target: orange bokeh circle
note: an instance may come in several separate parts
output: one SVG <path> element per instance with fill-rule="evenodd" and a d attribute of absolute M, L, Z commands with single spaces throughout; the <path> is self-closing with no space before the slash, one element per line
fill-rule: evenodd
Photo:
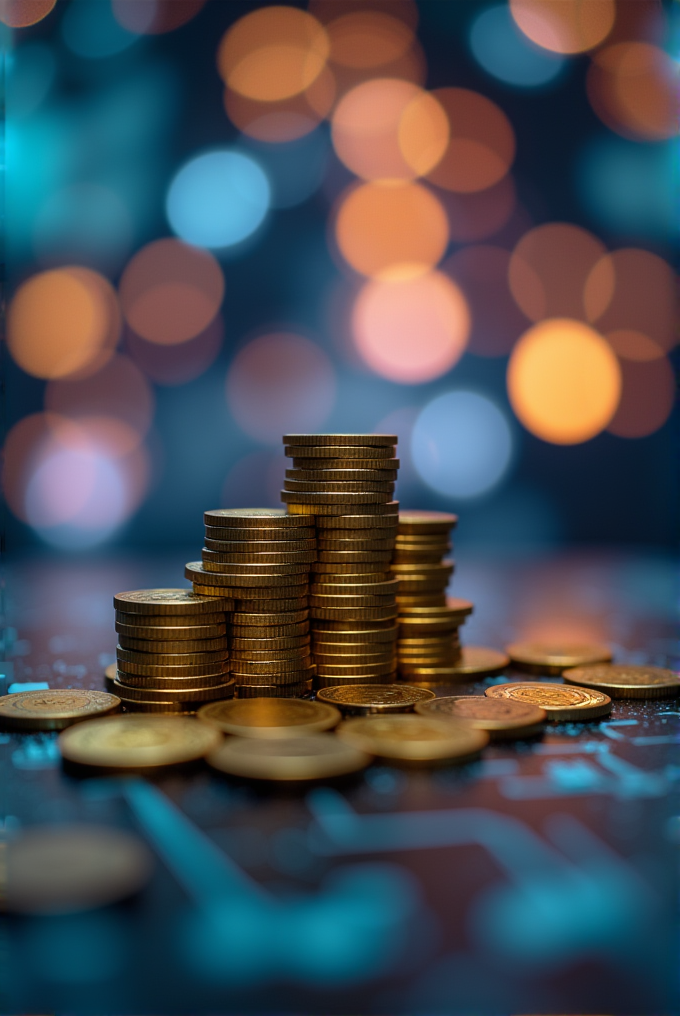
<path fill-rule="evenodd" d="M 325 67 L 316 79 L 305 91 L 277 102 L 263 102 L 248 98 L 228 88 L 224 90 L 224 105 L 228 116 L 241 131 L 259 140 L 271 143 L 280 143 L 297 139 L 311 132 L 330 113 L 336 98 L 336 84 L 334 76 L 329 68 Z"/>
<path fill-rule="evenodd" d="M 457 285 L 439 271 L 434 271 L 406 281 L 388 282 L 374 280 L 366 283 L 360 292 L 353 308 L 352 328 L 355 345 L 364 362 L 379 375 L 402 384 L 418 384 L 432 380 L 450 370 L 464 352 L 470 328 L 470 313 L 466 300 Z"/>
<path fill-rule="evenodd" d="M 659 350 L 659 355 L 652 359 L 623 359 L 620 363 L 622 374 L 622 394 L 617 410 L 607 427 L 608 432 L 624 438 L 643 438 L 657 431 L 669 418 L 675 401 L 676 385 L 673 369 L 667 357 Z"/>
<path fill-rule="evenodd" d="M 30 26 L 40 21 L 48 15 L 56 5 L 56 0 L 0 0 L 0 21 L 12 28 L 21 28 Z"/>
<path fill-rule="evenodd" d="M 511 355 L 507 373 L 508 394 L 517 417 L 530 432 L 545 441 L 556 444 L 576 444 L 591 439 L 607 427 L 615 414 L 621 395 L 621 370 L 616 356 L 604 338 L 582 322 L 568 319 L 550 319 L 532 327 L 520 338 Z"/>
<path fill-rule="evenodd" d="M 643 42 L 622 42 L 607 47 L 595 54 L 586 79 L 587 94 L 594 110 L 601 120 L 614 131 L 633 140 L 658 141 L 676 136 L 679 131 L 678 71 L 676 62 L 659 47 Z"/>
<path fill-rule="evenodd" d="M 615 0 L 510 0 L 510 12 L 520 30 L 535 43 L 545 49 L 564 54 L 580 53 L 589 50 L 603 42 L 613 28 L 616 17 Z"/>
<path fill-rule="evenodd" d="M 498 183 L 509 171 L 514 160 L 516 148 L 514 131 L 507 117 L 495 103 L 479 93 L 461 88 L 440 88 L 431 94 L 446 114 L 450 128 L 450 137 L 443 156 L 428 174 L 430 180 L 441 188 L 461 193 L 470 193 L 484 190 Z"/>
<path fill-rule="evenodd" d="M 364 69 L 376 67 L 393 62 L 403 56 L 410 48 L 414 37 L 412 28 L 402 20 L 377 10 L 367 10 L 351 11 L 332 20 L 326 26 L 330 42 L 330 60 L 342 66 L 359 69 Z"/>
<path fill-rule="evenodd" d="M 404 279 L 421 274 L 436 265 L 445 252 L 449 237 L 447 217 L 441 203 L 432 192 L 420 184 L 391 181 L 378 181 L 360 185 L 348 192 L 342 201 L 336 218 L 335 233 L 338 247 L 345 260 L 358 272 L 364 275 L 384 279 Z"/>
<path fill-rule="evenodd" d="M 248 98 L 261 101 L 280 101 L 305 91 L 324 69 L 330 50 L 330 44 L 326 31 L 316 18 L 301 9 L 285 6 L 267 6 L 246 14 L 228 29 L 220 44 L 217 57 L 218 72 L 230 89 Z"/>
<path fill-rule="evenodd" d="M 125 29 L 136 34 L 164 34 L 184 25 L 194 17 L 205 5 L 206 0 L 155 0 L 151 3 L 147 0 L 111 0 L 111 6 L 115 18 Z"/>

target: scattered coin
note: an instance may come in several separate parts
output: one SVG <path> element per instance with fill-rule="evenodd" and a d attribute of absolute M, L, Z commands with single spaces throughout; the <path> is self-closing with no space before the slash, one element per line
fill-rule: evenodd
<path fill-rule="evenodd" d="M 600 689 L 610 694 L 614 698 L 625 698 L 648 699 L 677 697 L 680 693 L 680 675 L 669 669 L 651 666 L 626 664 L 581 666 L 565 671 L 563 675 L 565 681 L 582 686 Z"/>
<path fill-rule="evenodd" d="M 491 698 L 509 699 L 520 702 L 536 705 L 545 710 L 548 719 L 558 721 L 586 721 L 607 715 L 611 712 L 611 701 L 610 697 L 598 691 L 582 687 L 537 682 L 525 683 L 514 682 L 509 684 L 497 685 L 486 689 L 485 695 Z"/>
<path fill-rule="evenodd" d="M 221 736 L 217 731 L 193 719 L 181 717 L 149 717 L 123 716 L 84 721 L 59 734 L 58 744 L 62 755 L 68 761 L 88 766 L 119 769 L 143 769 L 189 762 L 200 758 L 219 745 Z"/>
<path fill-rule="evenodd" d="M 287 738 L 307 735 L 331 729 L 340 722 L 341 716 L 338 710 L 331 705 L 290 698 L 255 699 L 213 703 L 200 709 L 198 713 L 199 719 L 228 734 L 257 738 Z"/>
<path fill-rule="evenodd" d="M 170 588 L 166 589 L 157 589 L 139 590 L 119 593 L 114 596 L 114 607 L 118 610 L 132 614 L 155 615 L 188 615 L 221 612 L 233 609 L 233 603 L 222 597 L 205 597 L 196 595 L 192 590 L 181 588 Z"/>
<path fill-rule="evenodd" d="M 365 684 L 367 685 L 333 686 L 324 688 L 317 693 L 317 700 L 335 707 L 347 715 L 391 714 L 411 711 L 417 703 L 423 704 L 434 698 L 434 692 L 404 684 Z"/>
<path fill-rule="evenodd" d="M 0 726 L 13 729 L 52 730 L 59 730 L 96 716 L 104 716 L 118 711 L 121 703 L 119 698 L 106 692 L 84 689 L 51 689 L 20 692 L 0 697 Z"/>
<path fill-rule="evenodd" d="M 568 668 L 610 661 L 612 657 L 611 648 L 602 644 L 565 644 L 531 643 L 513 643 L 505 649 L 511 661 L 516 668 L 531 673 L 558 675 Z"/>
<path fill-rule="evenodd" d="M 432 715 L 442 718 L 450 717 L 471 723 L 475 728 L 487 731 L 492 739 L 521 738 L 532 736 L 541 732 L 547 716 L 545 710 L 530 703 L 482 696 L 468 695 L 469 696 L 433 697 L 428 701 L 416 703 L 415 711 L 421 715 Z"/>
<path fill-rule="evenodd" d="M 379 757 L 416 762 L 450 761 L 465 762 L 477 757 L 489 740 L 488 734 L 463 723 L 458 724 L 433 717 L 426 717 L 410 714 L 399 714 L 390 716 L 362 717 L 345 721 L 338 729 L 337 736 L 365 752 Z"/>
<path fill-rule="evenodd" d="M 208 755 L 207 760 L 211 766 L 227 774 L 245 778 L 277 782 L 284 781 L 312 781 L 337 777 L 358 771 L 366 767 L 371 760 L 369 754 L 329 733 L 321 733 L 308 736 L 267 740 L 250 738 L 230 738 Z"/>

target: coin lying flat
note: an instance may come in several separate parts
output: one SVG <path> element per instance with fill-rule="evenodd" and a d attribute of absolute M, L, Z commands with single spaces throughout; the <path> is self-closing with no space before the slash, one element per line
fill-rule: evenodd
<path fill-rule="evenodd" d="M 287 434 L 282 437 L 283 445 L 301 445 L 324 446 L 334 445 L 343 446 L 388 446 L 397 444 L 398 440 L 397 434 L 359 434 L 355 433 L 345 434 L 324 434 Z"/>
<path fill-rule="evenodd" d="M 328 461 L 341 459 L 355 462 L 361 460 L 379 461 L 383 459 L 393 460 L 395 450 L 394 445 L 379 446 L 323 445 L 314 445 L 290 444 L 284 446 L 284 454 L 288 457 L 299 460 L 315 459 Z"/>
<path fill-rule="evenodd" d="M 581 666 L 567 671 L 563 674 L 564 680 L 570 683 L 603 690 L 615 698 L 629 698 L 650 699 L 680 696 L 680 675 L 672 670 L 660 667 L 622 664 L 613 665 Z"/>
<path fill-rule="evenodd" d="M 346 515 L 350 509 L 354 515 L 379 516 L 396 516 L 398 511 L 398 502 L 392 501 L 381 503 L 364 503 L 360 504 L 338 503 L 322 503 L 318 504 L 300 503 L 290 499 L 284 491 L 281 500 L 287 503 L 289 512 L 300 517 L 309 516 L 331 516 L 336 515 L 341 516 Z M 298 495 L 290 495 L 290 498 L 294 498 Z"/>
<path fill-rule="evenodd" d="M 582 687 L 537 682 L 525 683 L 514 682 L 487 688 L 484 694 L 490 698 L 509 699 L 538 706 L 545 711 L 549 720 L 562 721 L 587 721 L 611 713 L 611 698 L 601 692 Z"/>
<path fill-rule="evenodd" d="M 399 534 L 436 534 L 448 533 L 451 528 L 455 527 L 459 518 L 454 514 L 442 512 L 423 510 L 408 510 L 401 509 L 399 519 Z"/>
<path fill-rule="evenodd" d="M 284 509 L 263 508 L 221 509 L 211 510 L 204 512 L 204 522 L 206 526 L 217 527 L 251 529 L 264 529 L 295 528 L 308 526 L 308 522 L 291 517 Z"/>
<path fill-rule="evenodd" d="M 189 589 L 181 588 L 162 588 L 158 589 L 139 590 L 119 593 L 114 596 L 114 608 L 129 613 L 155 615 L 183 615 L 222 612 L 234 608 L 224 597 L 207 597 L 199 596 Z"/>
<path fill-rule="evenodd" d="M 272 781 L 307 781 L 332 778 L 358 771 L 366 767 L 371 760 L 369 754 L 338 738 L 333 734 L 319 733 L 303 737 L 285 738 L 267 740 L 250 738 L 230 738 L 208 755 L 207 760 L 210 765 L 227 774 L 253 779 Z"/>
<path fill-rule="evenodd" d="M 257 598 L 252 595 L 255 587 L 264 588 L 272 597 L 272 588 L 277 587 L 285 587 L 286 591 L 295 596 L 301 594 L 289 592 L 294 588 L 306 592 L 308 579 L 306 571 L 296 575 L 285 573 L 267 572 L 259 573 L 255 571 L 250 573 L 242 572 L 221 572 L 203 568 L 203 561 L 188 562 L 185 568 L 185 577 L 189 579 L 198 587 L 202 582 L 212 587 L 224 587 L 234 593 L 233 599 Z M 243 593 L 242 587 L 247 590 L 247 598 Z M 277 567 L 272 565 L 265 568 L 273 568 Z M 292 568 L 298 567 L 293 564 Z"/>
<path fill-rule="evenodd" d="M 349 686 L 333 686 L 321 689 L 317 695 L 317 700 L 334 706 L 346 715 L 391 714 L 411 711 L 416 704 L 423 704 L 434 698 L 434 692 L 404 684 L 368 684 Z"/>
<path fill-rule="evenodd" d="M 528 702 L 521 702 L 512 700 L 469 695 L 432 698 L 428 701 L 416 703 L 415 710 L 420 715 L 461 720 L 470 723 L 475 729 L 486 730 L 493 740 L 528 737 L 540 733 L 547 718 L 545 710 Z"/>
<path fill-rule="evenodd" d="M 119 769 L 132 768 L 148 768 L 178 764 L 198 759 L 217 747 L 221 739 L 219 732 L 195 720 L 181 717 L 159 717 L 123 716 L 86 721 L 63 732 L 58 741 L 62 756 L 69 761 L 84 765 Z"/>
<path fill-rule="evenodd" d="M 428 681 L 434 682 L 437 678 L 458 679 L 474 675 L 493 675 L 501 672 L 507 667 L 509 660 L 506 654 L 492 648 L 472 646 L 462 646 L 461 651 L 461 658 L 453 667 L 445 668 L 447 673 L 436 673 L 423 678 Z M 443 668 L 433 668 L 441 670 Z"/>
<path fill-rule="evenodd" d="M 3 845 L 3 864 L 0 870 L 0 911 L 34 914 L 51 914 L 83 911 L 117 902 L 140 890 L 150 878 L 153 862 L 150 853 L 139 839 L 114 828 L 85 825 L 33 827 Z"/>
<path fill-rule="evenodd" d="M 119 698 L 106 692 L 83 689 L 56 689 L 21 692 L 0 697 L 0 725 L 11 729 L 59 730 L 96 716 L 104 716 L 119 710 L 121 703 Z"/>
<path fill-rule="evenodd" d="M 390 716 L 362 717 L 345 721 L 337 731 L 338 737 L 366 752 L 380 757 L 419 762 L 441 761 L 445 760 L 462 762 L 476 757 L 489 741 L 488 734 L 467 724 L 411 714 L 399 714 Z"/>
<path fill-rule="evenodd" d="M 189 615 L 147 615 L 137 614 L 115 610 L 115 622 L 129 626 L 139 626 L 156 628 L 191 627 L 198 627 L 225 623 L 225 612 L 208 613 Z M 158 632 L 159 637 L 164 637 L 163 632 Z"/>
<path fill-rule="evenodd" d="M 525 642 L 512 644 L 506 647 L 506 651 L 515 667 L 526 672 L 554 675 L 560 675 L 565 669 L 597 663 L 607 662 L 612 659 L 612 650 L 605 644 L 558 644 Z"/>
<path fill-rule="evenodd" d="M 307 735 L 327 730 L 337 725 L 341 719 L 339 711 L 331 705 L 294 699 L 279 698 L 275 699 L 255 699 L 213 703 L 200 709 L 198 713 L 198 719 L 210 724 L 225 733 L 256 738 L 287 738 Z"/>
<path fill-rule="evenodd" d="M 220 638 L 226 636 L 226 624 L 181 626 L 183 627 L 129 625 L 116 621 L 114 626 L 116 633 L 127 638 L 143 639 L 165 641 L 172 641 L 208 639 Z"/>
<path fill-rule="evenodd" d="M 307 680 L 291 685 L 266 685 L 260 684 L 256 685 L 252 685 L 244 683 L 239 683 L 236 688 L 236 692 L 238 700 L 242 700 L 252 698 L 275 697 L 282 697 L 286 698 L 299 697 L 308 694 L 312 691 L 312 680 Z"/>

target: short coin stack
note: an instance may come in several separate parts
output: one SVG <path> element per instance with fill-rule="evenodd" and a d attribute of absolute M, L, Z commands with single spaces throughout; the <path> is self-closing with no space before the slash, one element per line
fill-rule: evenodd
<path fill-rule="evenodd" d="M 118 593 L 114 598 L 115 626 L 119 642 L 117 649 L 117 673 L 111 688 L 127 708 L 158 712 L 192 712 L 208 701 L 233 697 L 235 685 L 229 676 L 226 612 L 233 608 L 233 602 L 223 596 L 200 597 L 187 589 L 151 589 Z"/>
<path fill-rule="evenodd" d="M 215 509 L 205 513 L 206 538 L 201 562 L 189 562 L 185 571 L 197 594 L 211 596 L 223 594 L 235 602 L 229 625 L 231 674 L 236 683 L 236 693 L 239 698 L 264 697 L 298 697 L 311 690 L 313 671 L 310 649 L 308 600 L 310 568 L 316 557 L 314 521 L 308 517 L 288 515 L 283 509 Z"/>
<path fill-rule="evenodd" d="M 317 535 L 317 560 L 312 566 L 313 581 L 310 599 L 312 645 L 318 687 L 391 682 L 395 677 L 396 601 L 397 582 L 388 574 L 397 529 L 398 503 L 392 500 L 399 462 L 395 457 L 396 436 L 375 434 L 299 435 L 284 435 L 285 453 L 292 458 L 293 469 L 287 469 L 282 499 L 294 517 L 315 518 Z"/>
<path fill-rule="evenodd" d="M 468 601 L 447 599 L 445 591 L 455 565 L 445 557 L 451 549 L 448 532 L 456 525 L 457 517 L 449 513 L 413 510 L 400 512 L 394 555 L 391 567 L 392 574 L 398 579 L 399 638 L 397 644 L 399 676 L 408 681 L 446 677 L 446 671 L 457 666 L 461 657 L 458 629 L 473 608 Z"/>

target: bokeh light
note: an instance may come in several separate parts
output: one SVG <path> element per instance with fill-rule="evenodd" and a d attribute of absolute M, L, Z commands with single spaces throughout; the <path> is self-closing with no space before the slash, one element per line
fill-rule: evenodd
<path fill-rule="evenodd" d="M 445 153 L 428 175 L 431 181 L 441 187 L 455 192 L 468 193 L 482 191 L 498 183 L 508 172 L 514 160 L 516 147 L 514 132 L 509 120 L 496 104 L 481 94 L 463 88 L 440 88 L 431 93 L 445 111 L 450 125 L 450 136 Z"/>
<path fill-rule="evenodd" d="M 333 19 L 326 26 L 330 44 L 330 60 L 342 66 L 359 69 L 375 68 L 393 62 L 406 54 L 413 43 L 414 36 L 412 27 L 404 21 L 380 10 L 364 9 L 349 12 Z"/>
<path fill-rule="evenodd" d="M 676 343 L 677 297 L 677 282 L 675 274 L 666 261 L 651 252 L 635 248 L 624 248 L 602 257 L 594 266 L 585 284 L 584 303 L 588 320 L 596 324 L 599 331 L 606 334 L 621 330 L 641 332 L 664 350 L 670 350 Z"/>
<path fill-rule="evenodd" d="M 621 42 L 598 51 L 594 56 L 586 80 L 587 93 L 593 109 L 603 122 L 615 132 L 638 141 L 657 141 L 676 136 L 680 132 L 678 89 L 678 64 L 658 46 L 643 42 Z"/>
<path fill-rule="evenodd" d="M 450 239 L 456 243 L 472 243 L 492 237 L 507 225 L 516 209 L 517 203 L 515 186 L 512 177 L 508 174 L 497 185 L 476 193 L 466 193 L 440 192 L 439 196 L 446 209 L 448 215 Z"/>
<path fill-rule="evenodd" d="M 62 19 L 61 26 L 62 37 L 68 48 L 79 57 L 92 60 L 106 58 L 122 52 L 138 40 L 141 36 L 135 31 L 128 31 L 114 15 L 110 2 L 82 2 L 69 4 Z"/>
<path fill-rule="evenodd" d="M 63 188 L 52 193 L 37 211 L 33 227 L 33 246 L 37 259 L 44 265 L 62 264 L 66 260 L 77 262 L 105 271 L 117 271 L 132 245 L 133 224 L 129 209 L 121 197 L 110 188 L 94 183 L 79 183 Z"/>
<path fill-rule="evenodd" d="M 222 487 L 220 502 L 220 507 L 241 507 L 245 505 L 260 505 L 264 507 L 281 508 L 281 496 L 287 463 L 282 446 L 277 451 L 263 450 L 252 452 L 237 461 L 228 472 Z"/>
<path fill-rule="evenodd" d="M 550 51 L 565 54 L 581 53 L 591 49 L 604 41 L 614 25 L 616 16 L 615 0 L 509 0 L 511 14 L 521 31 L 536 44 Z"/>
<path fill-rule="evenodd" d="M 224 106 L 228 116 L 239 129 L 249 136 L 264 142 L 275 143 L 289 142 L 303 137 L 313 131 L 331 111 L 337 92 L 335 79 L 331 71 L 326 67 L 310 86 L 303 93 L 275 102 L 263 102 L 245 97 L 226 87 L 224 93 Z"/>
<path fill-rule="evenodd" d="M 263 443 L 278 445 L 285 431 L 301 432 L 314 431 L 326 420 L 334 405 L 336 393 L 336 379 L 331 361 L 321 348 L 307 338 L 292 333 L 272 333 L 255 338 L 235 355 L 228 373 L 226 387 L 228 406 L 243 432 Z"/>
<path fill-rule="evenodd" d="M 22 28 L 38 23 L 52 11 L 56 4 L 56 0 L 0 0 L 0 21 L 12 28 Z"/>
<path fill-rule="evenodd" d="M 527 318 L 518 308 L 512 297 L 508 284 L 509 252 L 501 247 L 490 245 L 472 245 L 459 250 L 444 262 L 442 270 L 454 280 L 463 292 L 471 311 L 471 329 L 468 348 L 471 353 L 481 356 L 504 356 L 510 352 L 515 341 L 527 327 Z"/>
<path fill-rule="evenodd" d="M 378 374 L 400 384 L 420 384 L 440 376 L 452 368 L 464 352 L 470 327 L 470 315 L 467 303 L 459 288 L 441 272 L 433 271 L 415 278 L 402 281 L 369 281 L 361 290 L 355 303 L 352 318 L 352 330 L 356 347 L 365 363 Z"/>
<path fill-rule="evenodd" d="M 59 378 L 95 370 L 110 357 L 119 337 L 121 320 L 116 296 L 108 281 L 94 271 L 80 267 L 69 267 L 37 274 L 20 286 L 8 308 L 7 335 L 9 349 L 14 359 L 25 372 L 39 378 Z"/>
<path fill-rule="evenodd" d="M 127 265 L 120 282 L 120 299 L 124 315 L 130 328 L 147 341 L 163 345 L 175 345 L 193 338 L 205 329 L 219 312 L 224 293 L 224 277 L 220 267 L 212 254 L 169 238 L 150 243 L 139 251 Z"/>
<path fill-rule="evenodd" d="M 569 223 L 548 223 L 535 228 L 524 235 L 514 249 L 509 267 L 509 285 L 517 304 L 528 318 L 535 321 L 548 317 L 583 318 L 585 314 L 584 305 L 584 287 L 593 268 L 606 252 L 604 244 L 585 229 Z"/>
<path fill-rule="evenodd" d="M 564 58 L 535 45 L 518 27 L 511 15 L 507 3 L 486 8 L 473 21 L 470 33 L 470 46 L 477 61 L 489 74 L 506 83 L 524 88 L 535 88 L 540 87 L 555 79 L 564 65 Z"/>
<path fill-rule="evenodd" d="M 111 0 L 112 11 L 117 21 L 128 31 L 143 34 L 163 34 L 174 30 L 190 21 L 201 9 L 207 0 Z"/>
<path fill-rule="evenodd" d="M 309 87 L 324 69 L 329 54 L 330 44 L 323 26 L 310 14 L 296 8 L 284 6 L 269 6 L 254 11 L 244 16 L 228 29 L 220 44 L 217 59 L 219 73 L 229 88 L 249 98 L 261 101 L 278 101 L 300 93 Z"/>
<path fill-rule="evenodd" d="M 255 160 L 239 152 L 221 150 L 203 154 L 187 162 L 175 175 L 169 187 L 166 204 L 168 219 L 174 232 L 188 243 L 210 248 L 229 247 L 247 238 L 261 225 L 270 204 L 270 188 L 266 175 Z"/>
<path fill-rule="evenodd" d="M 56 60 L 52 49 L 44 42 L 29 42 L 17 47 L 6 55 L 6 119 L 14 121 L 18 118 L 28 117 L 38 108 L 48 95 L 55 79 L 56 69 Z"/>
<path fill-rule="evenodd" d="M 487 396 L 472 391 L 456 390 L 437 396 L 422 409 L 414 426 L 411 441 L 411 452 L 416 470 L 426 484 L 438 493 L 455 498 L 470 498 L 482 495 L 498 484 L 508 470 L 512 454 L 512 436 L 509 423 L 499 407 Z"/>
<path fill-rule="evenodd" d="M 391 181 L 374 181 L 351 189 L 342 200 L 337 216 L 335 230 L 338 247 L 345 260 L 360 274 L 385 279 L 404 279 L 423 273 L 438 263 L 445 252 L 449 237 L 447 217 L 442 204 L 432 192 L 418 183 Z"/>
<path fill-rule="evenodd" d="M 551 319 L 534 326 L 525 333 L 514 348 L 508 365 L 507 380 L 508 392 L 514 412 L 528 430 L 545 441 L 556 444 L 577 444 L 596 436 L 609 424 L 618 406 L 621 392 L 621 370 L 616 356 L 604 338 L 591 328 L 579 321 L 567 319 Z"/>
<path fill-rule="evenodd" d="M 358 176 L 368 180 L 387 179 L 409 179 L 427 173 L 443 156 L 448 141 L 449 126 L 446 114 L 435 98 L 409 81 L 379 78 L 362 83 L 347 93 L 339 102 L 332 116 L 332 138 L 336 153 L 343 163 Z"/>
<path fill-rule="evenodd" d="M 105 416 L 121 421 L 134 431 L 140 440 L 147 432 L 152 420 L 154 408 L 154 397 L 148 382 L 137 366 L 127 357 L 117 354 L 97 373 L 84 378 L 75 379 L 52 380 L 47 384 L 45 392 L 45 407 L 51 413 L 77 421 L 86 418 Z"/>
<path fill-rule="evenodd" d="M 609 432 L 623 438 L 643 438 L 657 431 L 669 418 L 675 401 L 676 385 L 673 369 L 663 352 L 657 348 L 659 356 L 643 360 L 639 358 L 621 358 L 622 388 L 619 405 L 607 428 Z"/>
<path fill-rule="evenodd" d="M 169 386 L 181 385 L 191 381 L 203 374 L 213 363 L 219 354 L 223 342 L 224 328 L 222 319 L 219 314 L 203 331 L 188 341 L 173 345 L 161 345 L 145 340 L 128 329 L 125 338 L 125 347 L 131 358 L 144 373 L 148 377 L 158 384 Z"/>

